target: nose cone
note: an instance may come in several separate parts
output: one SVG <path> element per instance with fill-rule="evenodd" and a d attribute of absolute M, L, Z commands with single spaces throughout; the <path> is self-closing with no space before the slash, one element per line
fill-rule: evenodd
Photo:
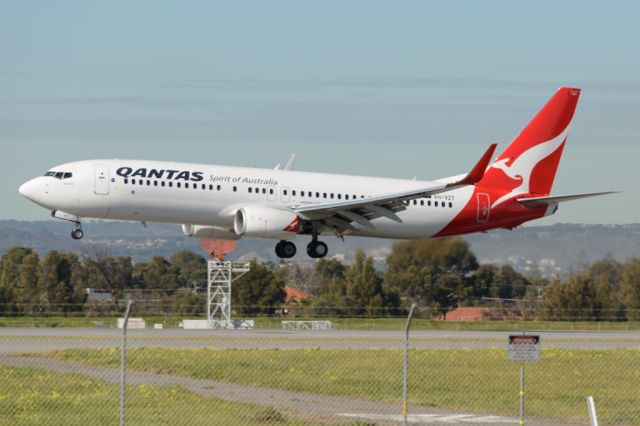
<path fill-rule="evenodd" d="M 26 182 L 19 187 L 19 193 L 24 197 L 32 201 L 37 202 L 37 199 L 40 191 L 37 184 L 34 179 L 33 179 Z"/>

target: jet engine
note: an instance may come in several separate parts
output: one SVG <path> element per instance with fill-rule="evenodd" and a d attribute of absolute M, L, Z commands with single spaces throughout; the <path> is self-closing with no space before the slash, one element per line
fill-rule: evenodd
<path fill-rule="evenodd" d="M 201 225 L 183 224 L 182 227 L 183 233 L 187 236 L 197 238 L 225 240 L 239 240 L 240 236 L 231 230 L 222 227 Z"/>
<path fill-rule="evenodd" d="M 274 239 L 292 239 L 300 230 L 300 226 L 297 216 L 291 212 L 260 206 L 249 206 L 238 209 L 235 214 L 234 221 L 234 232 L 240 236 L 245 236 Z"/>

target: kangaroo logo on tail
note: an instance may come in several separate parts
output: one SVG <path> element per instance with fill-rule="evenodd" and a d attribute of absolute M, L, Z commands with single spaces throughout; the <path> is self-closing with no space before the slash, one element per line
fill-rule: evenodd
<path fill-rule="evenodd" d="M 516 180 L 521 180 L 520 185 L 496 200 L 492 203 L 491 207 L 494 208 L 511 198 L 518 195 L 530 193 L 530 185 L 531 175 L 536 165 L 560 148 L 566 140 L 570 126 L 569 124 L 559 135 L 554 138 L 534 146 L 523 153 L 514 160 L 510 158 L 505 158 L 497 161 L 488 168 L 500 170 L 511 179 Z"/>

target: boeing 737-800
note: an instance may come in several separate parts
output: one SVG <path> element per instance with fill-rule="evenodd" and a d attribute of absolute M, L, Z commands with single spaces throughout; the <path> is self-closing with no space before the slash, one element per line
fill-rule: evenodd
<path fill-rule="evenodd" d="M 52 212 L 53 217 L 76 223 L 71 235 L 75 239 L 82 238 L 81 218 L 93 218 L 182 224 L 183 232 L 189 237 L 236 240 L 246 236 L 279 240 L 274 250 L 280 258 L 292 258 L 297 248 L 291 240 L 297 233 L 311 236 L 306 253 L 313 258 L 323 258 L 328 252 L 327 244 L 317 239 L 322 235 L 334 234 L 341 238 L 347 235 L 399 239 L 414 239 L 457 235 L 499 228 L 513 228 L 523 223 L 555 213 L 560 202 L 609 193 L 605 192 L 556 196 L 549 196 L 581 90 L 562 87 L 495 161 L 491 161 L 496 145 L 491 145 L 469 173 L 431 181 L 406 180 L 291 171 L 290 163 L 285 168 L 263 169 L 140 160 L 91 160 L 74 162 L 54 167 L 41 176 L 24 183 L 19 189 L 20 194 Z"/>

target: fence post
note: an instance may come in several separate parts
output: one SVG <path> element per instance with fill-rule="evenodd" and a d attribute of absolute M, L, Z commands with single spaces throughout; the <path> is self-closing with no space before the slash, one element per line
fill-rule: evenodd
<path fill-rule="evenodd" d="M 592 396 L 588 396 L 587 399 L 589 414 L 591 425 L 592 426 L 597 426 L 599 425 L 596 412 L 595 404 L 594 400 Z"/>
<path fill-rule="evenodd" d="M 125 313 L 123 324 L 123 330 L 121 344 L 121 355 L 120 378 L 120 426 L 125 426 L 125 400 L 126 378 L 126 340 L 127 328 L 131 305 L 132 305 L 132 301 L 128 301 L 127 307 Z"/>
<path fill-rule="evenodd" d="M 408 383 L 408 362 L 409 340 L 409 332 L 414 309 L 416 305 L 412 303 L 405 325 L 404 352 L 403 384 L 403 399 L 402 406 L 403 424 L 406 426 L 407 424 L 407 413 Z"/>
<path fill-rule="evenodd" d="M 519 416 L 520 414 L 519 423 L 522 426 L 526 425 L 525 424 L 525 369 L 525 364 L 523 360 L 520 369 L 520 380 L 519 403 Z"/>

